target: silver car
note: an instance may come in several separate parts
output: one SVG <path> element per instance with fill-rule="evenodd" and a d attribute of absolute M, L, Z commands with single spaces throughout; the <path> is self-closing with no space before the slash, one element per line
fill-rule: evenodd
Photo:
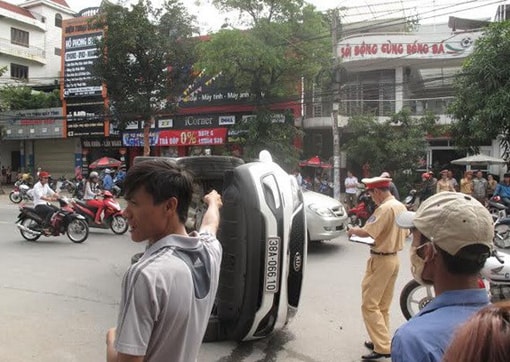
<path fill-rule="evenodd" d="M 328 240 L 333 239 L 339 236 L 345 231 L 348 218 L 347 212 L 341 202 L 333 198 L 317 192 L 307 190 L 303 192 L 303 197 L 306 213 L 308 240 L 313 241 Z"/>

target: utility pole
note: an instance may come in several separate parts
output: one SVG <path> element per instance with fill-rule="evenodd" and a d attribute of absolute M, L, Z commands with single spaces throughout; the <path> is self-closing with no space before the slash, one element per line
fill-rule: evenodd
<path fill-rule="evenodd" d="M 339 83 L 335 80 L 333 94 L 332 119 L 333 152 L 333 174 L 334 196 L 335 199 L 340 201 L 340 181 L 341 183 L 340 174 L 340 138 L 338 125 L 339 107 L 337 100 L 339 96 Z M 339 23 L 339 12 L 338 8 L 333 9 L 332 24 L 332 51 L 334 72 L 336 80 L 336 74 L 338 71 L 337 50 L 336 52 L 338 40 L 337 38 Z"/>

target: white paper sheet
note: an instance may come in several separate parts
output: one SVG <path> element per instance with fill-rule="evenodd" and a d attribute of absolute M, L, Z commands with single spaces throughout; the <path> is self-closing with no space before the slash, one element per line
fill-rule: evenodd
<path fill-rule="evenodd" d="M 353 242 L 356 242 L 369 245 L 374 245 L 375 241 L 372 237 L 368 236 L 369 237 L 362 237 L 354 235 L 352 235 L 349 240 Z"/>

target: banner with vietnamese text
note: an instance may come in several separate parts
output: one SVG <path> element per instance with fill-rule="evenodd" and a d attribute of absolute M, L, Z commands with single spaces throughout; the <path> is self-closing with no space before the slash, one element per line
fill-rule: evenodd
<path fill-rule="evenodd" d="M 227 128 L 213 128 L 211 129 L 175 130 L 168 130 L 160 131 L 158 143 L 159 146 L 193 146 L 220 145 L 225 143 L 227 134 Z"/>

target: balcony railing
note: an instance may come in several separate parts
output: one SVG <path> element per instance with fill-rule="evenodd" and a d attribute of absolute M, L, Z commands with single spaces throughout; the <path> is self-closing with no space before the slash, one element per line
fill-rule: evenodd
<path fill-rule="evenodd" d="M 46 63 L 46 57 L 44 49 L 32 46 L 26 47 L 18 45 L 12 44 L 9 39 L 0 38 L 0 53 L 20 58 L 36 61 L 40 63 Z"/>

